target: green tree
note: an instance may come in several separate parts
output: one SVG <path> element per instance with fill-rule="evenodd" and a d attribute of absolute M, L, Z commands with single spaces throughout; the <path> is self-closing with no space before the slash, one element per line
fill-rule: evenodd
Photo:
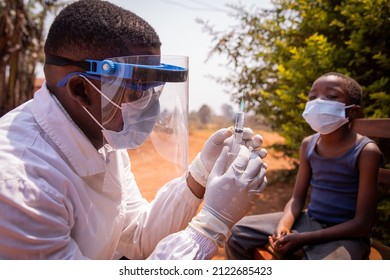
<path fill-rule="evenodd" d="M 0 99 L 0 116 L 29 99 L 32 98 L 33 94 L 35 75 L 35 68 L 38 61 L 42 61 L 42 52 L 43 40 L 44 22 L 48 13 L 58 7 L 57 0 L 0 0 Z"/>
<path fill-rule="evenodd" d="M 356 79 L 364 88 L 363 105 L 366 117 L 390 117 L 390 40 L 390 5 L 388 0 L 350 0 L 346 1 L 328 0 L 315 1 L 307 0 L 274 0 L 272 9 L 252 9 L 248 11 L 243 5 L 229 5 L 232 11 L 231 15 L 237 19 L 237 24 L 231 28 L 231 32 L 218 32 L 211 27 L 207 21 L 199 20 L 203 27 L 212 37 L 214 47 L 210 53 L 210 57 L 214 54 L 226 55 L 227 66 L 232 70 L 228 78 L 218 80 L 229 87 L 238 103 L 244 91 L 247 107 L 256 113 L 265 116 L 274 130 L 280 133 L 286 140 L 286 144 L 277 147 L 289 157 L 297 158 L 300 143 L 304 136 L 312 132 L 301 116 L 307 99 L 306 95 L 313 81 L 322 74 L 331 71 L 339 71 Z"/>

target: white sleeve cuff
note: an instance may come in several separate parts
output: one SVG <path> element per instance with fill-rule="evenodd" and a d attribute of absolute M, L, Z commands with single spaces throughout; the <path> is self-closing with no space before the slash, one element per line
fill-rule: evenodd
<path fill-rule="evenodd" d="M 191 227 L 187 227 L 185 231 L 187 232 L 188 236 L 196 242 L 201 250 L 202 254 L 201 252 L 202 259 L 210 259 L 217 253 L 218 247 L 214 241 L 208 237 L 207 237 Z"/>

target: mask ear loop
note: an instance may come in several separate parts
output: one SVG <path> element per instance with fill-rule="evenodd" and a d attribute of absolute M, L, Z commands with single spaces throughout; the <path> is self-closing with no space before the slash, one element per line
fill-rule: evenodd
<path fill-rule="evenodd" d="M 98 92 L 106 99 L 115 106 L 120 109 L 122 108 L 116 104 L 112 101 L 102 92 L 91 82 L 84 76 L 80 74 L 78 75 L 83 78 L 85 80 Z M 82 107 L 95 122 L 97 124 L 103 129 L 101 130 L 105 130 L 105 129 L 101 123 L 83 106 Z"/>
<path fill-rule="evenodd" d="M 117 104 L 114 102 L 109 98 L 101 91 L 90 81 L 89 80 L 88 78 L 83 75 L 79 74 L 79 76 L 86 80 L 94 89 L 98 92 L 108 101 L 113 105 L 120 109 L 122 108 Z"/>
<path fill-rule="evenodd" d="M 348 112 L 348 115 L 346 110 L 345 114 L 347 116 L 345 117 L 349 120 L 347 121 L 351 121 L 351 119 L 360 118 L 364 117 L 363 116 L 361 111 L 359 110 L 360 106 L 355 104 L 350 104 L 352 105 L 345 106 L 345 109 L 354 108 L 354 107 L 358 109 L 357 110 L 353 110 Z"/>

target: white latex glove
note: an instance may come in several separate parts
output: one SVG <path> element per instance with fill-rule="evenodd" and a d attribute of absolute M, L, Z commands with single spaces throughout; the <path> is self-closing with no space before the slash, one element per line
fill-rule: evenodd
<path fill-rule="evenodd" d="M 208 177 L 213 167 L 216 160 L 220 154 L 224 145 L 229 147 L 232 145 L 234 128 L 230 127 L 228 128 L 223 128 L 217 131 L 211 135 L 205 143 L 201 151 L 195 158 L 192 162 L 189 168 L 189 171 L 194 179 L 200 184 L 205 187 L 207 182 Z M 254 136 L 253 130 L 249 128 L 244 128 L 243 135 L 243 142 L 242 144 L 249 148 L 249 147 L 259 156 L 263 158 L 267 155 L 267 151 L 264 149 L 260 149 L 263 142 L 263 139 L 261 135 L 257 134 Z"/>
<path fill-rule="evenodd" d="M 228 168 L 227 165 L 229 160 L 228 151 L 228 147 L 224 147 L 219 158 L 218 158 L 210 175 L 208 180 L 205 194 L 203 207 L 196 217 L 194 217 L 190 224 L 191 227 L 212 239 L 216 242 L 218 246 L 223 246 L 230 234 L 231 227 L 238 221 L 245 216 L 254 203 L 258 195 L 264 188 L 266 184 L 265 169 L 261 159 L 256 153 L 252 152 L 241 144 L 239 154 Z"/>

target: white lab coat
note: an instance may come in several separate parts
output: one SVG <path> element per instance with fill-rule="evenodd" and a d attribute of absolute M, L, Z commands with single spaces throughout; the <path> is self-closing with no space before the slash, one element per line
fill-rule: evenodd
<path fill-rule="evenodd" d="M 98 152 L 81 131 L 73 122 L 58 102 L 48 91 L 45 84 L 36 92 L 34 99 L 27 102 L 3 117 L 0 122 L 0 259 L 114 259 L 123 256 L 132 259 L 145 259 L 149 257 L 159 259 L 200 259 L 209 257 L 211 252 L 216 249 L 210 240 L 195 230 L 187 226 L 197 211 L 201 201 L 194 196 L 186 185 L 184 176 L 168 183 L 159 191 L 155 199 L 150 203 L 143 199 L 131 171 L 131 164 L 126 151 L 108 151 L 104 149 Z"/>

